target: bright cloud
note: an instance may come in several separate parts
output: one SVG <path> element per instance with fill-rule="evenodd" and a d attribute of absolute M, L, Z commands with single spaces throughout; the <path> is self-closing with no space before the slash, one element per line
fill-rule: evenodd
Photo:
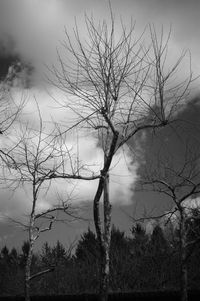
<path fill-rule="evenodd" d="M 72 124 L 76 118 L 76 114 L 59 107 L 58 103 L 54 101 L 48 93 L 41 89 L 33 88 L 25 91 L 15 88 L 11 90 L 13 98 L 20 101 L 21 95 L 26 92 L 27 104 L 24 108 L 22 115 L 22 123 L 11 132 L 9 137 L 0 136 L 1 149 L 13 142 L 15 145 L 16 139 L 20 140 L 17 136 L 20 132 L 20 128 L 28 124 L 28 128 L 37 130 L 39 121 L 37 103 L 39 104 L 40 113 L 44 123 L 45 133 L 51 132 L 53 122 L 61 123 L 63 129 Z M 80 172 L 85 175 L 99 174 L 103 166 L 103 161 L 104 155 L 102 149 L 100 148 L 98 138 L 86 129 L 80 127 L 71 132 L 69 131 L 66 135 L 65 144 L 61 147 L 66 147 L 72 154 L 72 158 L 73 162 L 78 159 L 80 166 L 84 166 L 84 170 Z M 110 194 L 111 202 L 115 204 L 126 205 L 132 201 L 134 184 L 137 178 L 137 170 L 138 164 L 133 162 L 133 157 L 127 146 L 124 146 L 124 148 L 118 151 L 113 160 L 110 172 Z M 62 198 L 66 200 L 67 196 L 71 194 L 72 203 L 76 204 L 88 201 L 92 201 L 96 192 L 98 181 L 73 181 L 57 180 L 52 182 L 47 194 L 45 189 L 42 189 L 37 204 L 37 210 L 42 211 L 59 202 L 58 197 Z M 31 195 L 31 185 L 25 185 L 24 187 L 18 188 L 10 194 L 8 188 L 4 187 L 4 195 L 0 196 L 4 199 L 0 203 L 0 211 L 2 215 L 13 217 L 18 217 L 26 215 L 30 212 L 32 202 Z M 30 145 L 29 150 L 34 152 L 39 139 L 36 135 L 32 134 L 28 141 Z M 56 89 L 52 89 L 53 97 L 61 103 L 65 100 L 66 96 Z M 66 165 L 66 172 L 71 172 L 70 161 Z M 12 170 L 10 175 L 4 175 L 12 178 L 16 178 L 15 172 Z M 20 157 L 25 156 L 21 152 Z M 43 139 L 46 134 L 42 134 Z M 41 148 L 44 146 L 42 142 Z M 44 151 L 48 152 L 48 148 Z"/>
<path fill-rule="evenodd" d="M 41 84 L 41 80 L 47 70 L 44 64 L 58 64 L 57 59 L 56 46 L 62 52 L 60 44 L 65 38 L 64 33 L 64 26 L 71 33 L 74 22 L 74 15 L 78 18 L 80 32 L 84 34 L 84 29 L 80 25 L 84 18 L 83 13 L 86 9 L 87 12 L 96 11 L 97 18 L 108 15 L 108 10 L 107 1 L 101 1 L 104 5 L 99 5 L 100 1 L 88 0 L 83 2 L 79 0 L 61 0 L 57 1 L 37 0 L 20 0 L 20 2 L 15 0 L 8 0 L 0 2 L 0 40 L 4 41 L 4 46 L 8 53 L 17 53 L 23 59 L 31 62 L 35 69 L 35 87 L 28 90 L 18 89 L 14 88 L 12 91 L 14 99 L 20 101 L 21 97 L 26 97 L 27 103 L 23 112 L 23 121 L 25 125 L 28 122 L 30 126 L 37 127 L 38 119 L 38 115 L 36 101 L 38 102 L 47 131 L 51 129 L 54 122 L 60 122 L 63 129 L 76 121 L 77 115 L 71 111 L 63 109 L 61 106 L 66 100 L 66 95 L 52 87 L 48 86 L 48 94 Z M 137 178 L 137 172 L 138 164 L 133 162 L 133 157 L 126 146 L 122 150 L 118 151 L 113 161 L 110 173 L 110 185 L 111 199 L 112 203 L 128 204 L 132 200 L 134 184 Z M 74 155 L 78 150 L 80 159 L 91 171 L 98 172 L 102 167 L 103 157 L 103 153 L 98 144 L 97 138 L 84 130 L 84 129 L 68 133 L 66 139 L 69 149 L 73 149 Z M 77 202 L 92 200 L 96 191 L 97 181 L 91 182 L 81 181 L 74 183 L 70 183 L 62 181 L 56 181 L 52 186 L 50 192 L 46 196 L 42 195 L 38 203 L 38 210 L 48 208 L 49 204 L 53 204 L 57 191 L 64 195 L 66 190 L 69 194 L 73 189 Z M 139 18 L 139 31 L 144 28 L 146 21 L 161 21 L 155 18 L 160 15 L 161 8 L 155 0 L 156 10 L 149 0 L 143 1 L 136 1 L 125 0 L 122 6 L 122 1 L 113 1 L 113 9 L 120 13 L 124 11 L 126 20 L 133 12 L 133 17 Z M 30 195 L 28 187 L 26 192 L 22 189 L 17 190 L 13 195 L 6 189 L 1 195 L 0 210 L 1 214 L 17 216 L 24 212 L 29 212 L 31 201 L 28 197 Z M 180 52 L 181 46 L 185 43 L 182 38 L 180 41 L 173 40 L 169 50 L 171 57 Z M 11 45 L 5 41 L 10 38 L 15 42 L 12 50 L 7 48 Z M 179 28 L 184 28 L 184 20 L 175 21 Z M 196 45 L 198 50 L 199 45 L 199 39 L 193 39 L 196 41 L 190 46 Z M 5 145 L 5 138 L 1 137 L 0 144 Z M 164 23 L 172 21 L 167 17 L 164 21 Z M 166 14 L 170 16 L 171 7 Z M 196 59 L 199 54 L 199 50 L 194 58 Z M 57 100 L 57 102 L 53 101 L 53 98 Z"/>

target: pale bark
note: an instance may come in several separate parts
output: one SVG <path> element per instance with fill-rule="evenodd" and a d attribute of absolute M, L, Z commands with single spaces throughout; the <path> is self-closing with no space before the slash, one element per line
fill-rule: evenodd
<path fill-rule="evenodd" d="M 30 301 L 30 289 L 31 271 L 31 267 L 33 254 L 34 240 L 35 240 L 33 230 L 34 232 L 35 216 L 35 211 L 37 196 L 35 182 L 34 180 L 33 187 L 33 192 L 32 190 L 33 198 L 32 209 L 30 217 L 29 232 L 29 247 L 25 265 L 25 301 Z"/>
<path fill-rule="evenodd" d="M 30 269 L 31 263 L 30 259 L 27 259 L 25 270 L 25 301 L 30 301 Z"/>
<path fill-rule="evenodd" d="M 109 150 L 107 147 L 104 151 L 104 167 L 101 172 L 101 176 L 96 194 L 94 200 L 93 206 L 94 222 L 98 240 L 100 248 L 100 264 L 101 270 L 100 275 L 100 279 L 99 296 L 101 301 L 106 301 L 108 298 L 109 284 L 110 262 L 110 250 L 111 228 L 111 206 L 109 198 L 109 170 L 115 151 L 118 140 L 118 131 L 113 135 Z M 102 227 L 100 213 L 100 208 L 99 203 L 103 193 L 103 206 L 104 222 L 104 226 L 102 230 Z"/>
<path fill-rule="evenodd" d="M 25 264 L 25 301 L 30 301 L 30 289 L 31 273 L 31 267 L 33 251 L 33 241 L 30 240 L 29 244 L 30 243 L 28 252 Z M 31 230 L 30 232 L 32 232 Z"/>

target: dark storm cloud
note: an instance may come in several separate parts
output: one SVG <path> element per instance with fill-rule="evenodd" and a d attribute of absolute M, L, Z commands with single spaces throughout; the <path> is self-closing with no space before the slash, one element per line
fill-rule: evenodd
<path fill-rule="evenodd" d="M 65 19 L 70 20 L 67 11 L 64 11 L 60 1 L 48 1 L 44 0 L 40 1 L 24 0 L 17 1 L 11 0 L 2 0 L 0 3 L 0 39 L 1 49 L 9 55 L 12 56 L 17 54 L 21 60 L 31 63 L 36 69 L 39 72 L 44 70 L 44 63 L 53 63 L 56 59 L 56 46 L 58 45 L 64 31 Z"/>
<path fill-rule="evenodd" d="M 153 131 L 146 131 L 145 134 L 136 136 L 136 143 L 140 144 L 138 159 L 139 163 L 138 174 L 138 180 L 145 179 L 146 176 L 152 174 L 158 178 L 160 173 L 162 175 L 165 166 L 168 166 L 176 171 L 180 171 L 183 167 L 186 159 L 192 158 L 192 156 L 200 156 L 200 97 L 194 97 L 176 116 L 176 122 L 161 129 Z M 140 181 L 136 183 L 136 187 L 138 187 L 134 196 L 134 203 L 137 205 L 133 211 L 135 218 L 139 218 L 142 216 L 157 216 L 171 209 L 173 204 L 172 200 L 165 195 L 150 191 L 146 192 L 141 190 Z M 199 171 L 198 160 L 194 164 L 193 168 Z M 174 181 L 170 177 L 168 181 Z"/>
<path fill-rule="evenodd" d="M 14 55 L 4 55 L 0 54 L 0 81 L 4 80 L 6 77 L 7 76 L 9 67 L 16 61 L 18 60 L 18 57 Z"/>
<path fill-rule="evenodd" d="M 184 164 L 186 154 L 186 150 L 191 153 L 196 153 L 200 152 L 200 97 L 194 97 L 176 116 L 176 121 L 169 125 L 165 127 L 154 132 L 146 131 L 145 139 L 142 137 L 138 137 L 141 144 L 142 154 L 142 158 L 140 167 L 138 173 L 143 177 L 146 171 L 154 165 L 154 163 L 156 167 L 160 160 L 164 161 L 160 163 L 164 163 L 167 158 L 171 158 L 175 169 L 177 164 Z"/>

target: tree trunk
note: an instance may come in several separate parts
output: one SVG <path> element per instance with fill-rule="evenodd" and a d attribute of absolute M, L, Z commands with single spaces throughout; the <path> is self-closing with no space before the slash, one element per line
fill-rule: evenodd
<path fill-rule="evenodd" d="M 27 257 L 26 261 L 25 270 L 25 301 L 30 301 L 30 286 L 31 270 L 32 253 L 32 244 L 30 244 L 30 246 Z"/>
<path fill-rule="evenodd" d="M 107 301 L 108 297 L 109 285 L 110 261 L 110 251 L 111 229 L 111 206 L 109 198 L 109 170 L 112 159 L 114 155 L 116 146 L 118 139 L 118 132 L 116 132 L 112 139 L 108 152 L 107 144 L 104 151 L 104 167 L 101 172 L 101 176 L 96 194 L 94 198 L 93 209 L 95 229 L 97 234 L 97 238 L 99 243 L 100 249 L 100 280 L 99 297 L 101 301 Z M 104 224 L 104 228 L 102 231 L 102 225 L 100 215 L 100 210 L 99 206 L 102 193 L 103 195 L 103 202 Z M 107 132 L 107 138 L 109 135 Z"/>
<path fill-rule="evenodd" d="M 188 301 L 188 293 L 187 289 L 188 283 L 188 279 L 187 266 L 186 262 L 183 261 L 181 264 L 181 301 Z"/>
<path fill-rule="evenodd" d="M 187 231 L 185 223 L 185 217 L 184 212 L 181 213 L 180 236 L 180 254 L 181 264 L 180 279 L 181 297 L 181 301 L 188 301 L 188 290 L 187 292 L 188 286 L 188 280 L 187 261 Z"/>
<path fill-rule="evenodd" d="M 111 205 L 109 199 L 109 174 L 107 174 L 105 178 L 104 185 L 104 226 L 103 245 L 101 251 L 101 269 L 100 290 L 100 300 L 103 301 L 107 301 L 108 299 L 109 285 L 110 265 L 110 250 L 111 230 Z"/>
<path fill-rule="evenodd" d="M 25 269 L 25 301 L 30 301 L 30 291 L 31 273 L 31 268 L 33 252 L 34 240 L 34 236 L 33 232 L 35 220 L 34 215 L 36 201 L 34 201 L 33 204 L 32 211 L 30 219 L 29 232 L 29 247 L 26 260 Z M 36 200 L 36 198 L 33 199 Z"/>

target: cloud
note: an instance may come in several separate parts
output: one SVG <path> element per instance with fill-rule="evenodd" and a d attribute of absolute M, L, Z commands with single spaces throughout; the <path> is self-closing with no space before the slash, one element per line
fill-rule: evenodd
<path fill-rule="evenodd" d="M 31 62 L 37 70 L 44 71 L 44 63 L 56 63 L 57 60 L 56 47 L 61 49 L 60 44 L 65 38 L 64 27 L 71 33 L 74 25 L 74 18 L 76 15 L 80 33 L 85 33 L 83 24 L 85 11 L 90 15 L 92 11 L 94 16 L 98 22 L 98 18 L 105 18 L 109 16 L 108 1 L 95 1 L 88 0 L 84 1 L 76 0 L 22 0 L 18 1 L 12 0 L 2 0 L 0 3 L 0 38 L 6 48 L 7 52 L 13 51 L 15 53 L 19 53 L 21 57 Z M 199 48 L 200 45 L 196 29 L 199 25 L 198 11 L 197 6 L 199 6 L 197 1 L 193 1 L 193 5 L 188 5 L 188 2 L 178 1 L 164 1 L 152 0 L 134 1 L 126 0 L 122 2 L 118 0 L 116 1 L 111 1 L 116 19 L 116 25 L 119 26 L 118 17 L 121 15 L 125 22 L 129 23 L 131 16 L 136 19 L 137 23 L 136 29 L 139 32 L 143 30 L 145 25 L 149 22 L 154 22 L 160 27 L 162 23 L 169 28 L 170 23 L 174 24 L 176 38 L 184 47 L 188 47 L 188 40 L 190 48 Z M 189 34 L 185 35 L 186 31 Z"/>
<path fill-rule="evenodd" d="M 137 162 L 133 163 L 133 158 L 129 151 L 126 145 L 123 150 L 118 151 L 113 160 L 110 170 L 109 188 L 110 192 L 110 200 L 112 204 L 121 205 L 121 206 L 130 204 L 133 202 L 134 186 L 136 182 L 137 176 L 137 170 L 138 166 Z M 94 196 L 96 192 L 98 184 L 98 180 L 92 181 L 86 181 L 82 180 L 82 181 L 67 182 L 58 184 L 57 188 L 61 195 L 64 197 L 66 190 L 69 194 L 74 189 L 74 203 L 93 201 Z M 94 154 L 86 161 L 90 168 L 96 172 L 102 167 L 103 159 L 103 154 L 102 150 L 98 148 L 94 144 L 91 149 L 92 139 L 90 145 L 89 139 L 86 139 L 87 145 L 84 150 L 87 154 L 89 148 L 89 153 Z"/>
<path fill-rule="evenodd" d="M 11 52 L 10 41 L 13 43 L 12 52 L 19 55 L 21 59 L 29 62 L 34 66 L 38 76 L 42 76 L 40 73 L 44 71 L 44 64 L 52 62 L 56 60 L 56 47 L 63 38 L 64 26 L 72 18 L 68 10 L 62 10 L 62 1 L 48 1 L 44 0 L 40 1 L 36 0 L 21 0 L 19 1 L 9 0 L 7 1 L 1 1 L 0 6 L 0 28 L 1 26 L 0 37 L 4 44 L 4 48 L 9 53 Z M 39 78 L 38 83 L 39 85 Z"/>
<path fill-rule="evenodd" d="M 37 125 L 37 110 L 35 104 L 35 98 L 40 107 L 41 113 L 45 121 L 47 130 L 51 128 L 54 121 L 60 121 L 64 128 L 65 126 L 73 123 L 76 116 L 66 110 L 60 109 L 59 104 L 52 101 L 51 95 L 61 103 L 65 100 L 66 96 L 52 87 L 48 87 L 49 91 L 47 94 L 41 83 L 41 79 L 46 71 L 45 63 L 48 65 L 53 64 L 57 65 L 57 58 L 56 47 L 60 49 L 60 43 L 65 38 L 64 33 L 64 25 L 71 34 L 74 23 L 74 16 L 76 16 L 79 28 L 84 37 L 84 30 L 81 25 L 84 19 L 83 12 L 86 10 L 89 14 L 92 10 L 97 19 L 102 16 L 106 17 L 108 14 L 108 6 L 107 1 L 88 1 L 68 0 L 49 1 L 45 0 L 4 0 L 0 2 L 0 40 L 2 41 L 4 52 L 15 55 L 18 54 L 22 59 L 31 63 L 35 69 L 35 87 L 28 90 L 12 88 L 13 97 L 19 100 L 25 94 L 29 104 L 24 108 L 23 119 L 24 124 L 27 122 L 35 128 Z M 178 53 L 182 46 L 189 44 L 192 49 L 195 53 L 195 61 L 199 61 L 199 40 L 195 32 L 195 28 L 199 26 L 199 18 L 194 17 L 194 22 L 190 23 L 192 14 L 186 11 L 187 3 L 183 2 L 180 11 L 178 4 L 173 4 L 172 1 L 162 1 L 154 0 L 132 1 L 128 0 L 122 1 L 117 0 L 112 3 L 115 15 L 121 14 L 123 19 L 128 20 L 131 15 L 138 20 L 137 31 L 144 28 L 147 21 L 155 21 L 156 25 L 163 23 L 168 25 L 171 21 L 174 23 L 175 33 L 180 33 L 178 40 L 174 38 L 169 50 L 171 57 L 175 57 L 171 53 Z M 110 181 L 111 199 L 112 203 L 121 203 L 126 204 L 130 203 L 133 194 L 132 191 L 137 175 L 137 171 L 138 165 L 132 163 L 132 155 L 126 147 L 117 153 L 113 162 Z M 103 155 L 101 150 L 98 146 L 96 138 L 91 135 L 86 136 L 85 132 L 79 132 L 79 140 L 81 160 L 89 165 L 96 171 L 100 169 Z M 0 211 L 15 216 L 21 212 L 21 210 L 28 212 L 30 205 L 30 201 L 27 202 L 27 196 L 24 191 L 20 190 L 12 198 L 6 191 L 2 196 L 6 201 L 1 201 L 0 206 Z M 75 193 L 78 201 L 85 200 L 91 200 L 94 195 L 97 183 L 81 181 L 79 184 L 69 185 L 69 192 L 76 185 Z M 77 133 L 73 133 L 68 136 L 68 141 L 69 145 L 74 145 L 75 151 L 77 148 Z M 45 208 L 53 201 L 53 197 L 48 199 L 41 197 L 39 204 L 39 208 Z M 61 183 L 52 187 L 52 191 L 61 190 L 64 194 L 66 184 Z M 19 204 L 15 209 L 14 203 Z M 192 5 L 189 10 L 193 12 Z M 198 70 L 197 63 L 194 67 Z M 188 33 L 186 38 L 184 32 Z"/>
<path fill-rule="evenodd" d="M 62 124 L 64 129 L 71 124 L 73 124 L 76 117 L 76 114 L 59 107 L 59 104 L 54 102 L 47 92 L 41 89 L 34 88 L 23 91 L 22 89 L 11 88 L 11 93 L 16 102 L 20 101 L 22 93 L 26 94 L 27 104 L 24 108 L 19 126 L 14 129 L 10 132 L 9 137 L 4 136 L 0 137 L 1 148 L 5 148 L 11 143 L 15 143 L 17 138 L 20 142 L 20 137 L 18 138 L 22 128 L 28 124 L 28 128 L 37 130 L 39 121 L 38 112 L 36 102 L 40 103 L 40 112 L 44 121 L 45 132 L 42 137 L 52 130 L 53 126 L 53 120 Z M 132 201 L 134 184 L 137 178 L 137 170 L 138 166 L 137 162 L 133 162 L 133 156 L 126 145 L 118 151 L 113 160 L 110 171 L 110 199 L 113 204 L 126 205 L 130 204 Z M 78 130 L 70 131 L 66 136 L 65 142 L 68 150 L 72 151 L 72 161 L 78 158 L 80 166 L 83 164 L 85 168 L 83 172 L 85 175 L 98 174 L 102 168 L 104 155 L 99 143 L 98 138 L 94 134 L 83 127 L 79 127 Z M 96 192 L 98 181 L 73 181 L 57 180 L 52 182 L 47 194 L 44 186 L 39 196 L 37 206 L 38 211 L 44 210 L 59 202 L 59 197 L 65 200 L 71 194 L 72 204 L 79 204 L 85 202 L 92 201 Z M 18 188 L 11 192 L 7 186 L 4 187 L 4 193 L 1 193 L 0 211 L 2 215 L 18 219 L 24 218 L 29 215 L 31 209 L 32 201 L 31 185 L 29 184 Z M 59 91 L 53 88 L 52 95 L 61 102 L 67 97 Z M 28 143 L 30 144 L 29 149 L 34 151 L 34 143 L 37 143 L 39 137 L 32 134 L 32 138 L 29 138 Z M 14 171 L 11 171 L 11 178 L 16 178 Z M 68 162 L 66 168 L 70 173 L 70 163 Z M 20 156 L 24 155 L 20 150 Z"/>
<path fill-rule="evenodd" d="M 23 60 L 31 63 L 34 67 L 37 84 L 39 85 L 42 78 L 47 71 L 46 65 L 57 64 L 57 48 L 62 49 L 61 44 L 66 38 L 64 31 L 65 27 L 71 34 L 75 23 L 75 15 L 82 22 L 84 18 L 84 12 L 91 11 L 93 7 L 98 6 L 98 1 L 92 1 L 90 0 L 84 1 L 62 0 L 22 0 L 18 1 L 12 0 L 4 0 L 0 2 L 0 35 L 1 51 L 11 55 L 18 55 Z M 83 31 L 81 27 L 79 31 Z"/>
<path fill-rule="evenodd" d="M 70 202 L 75 208 L 77 204 L 82 204 L 85 202 L 92 201 L 96 192 L 98 181 L 74 181 L 57 180 L 52 182 L 51 186 L 46 194 L 45 186 L 41 189 L 37 204 L 37 211 L 41 211 L 50 208 L 51 206 L 59 203 L 59 198 L 66 200 L 70 194 L 71 198 Z M 132 156 L 125 147 L 124 151 L 119 151 L 114 158 L 111 168 L 110 175 L 110 197 L 111 203 L 121 205 L 129 205 L 132 201 L 134 184 L 137 177 L 137 164 L 132 164 Z M 17 189 L 12 193 L 4 186 L 4 193 L 1 193 L 0 210 L 2 217 L 5 216 L 18 219 L 25 219 L 25 216 L 28 216 L 30 212 L 32 204 L 31 191 L 32 189 L 30 184 Z M 93 139 L 88 137 L 84 139 L 84 145 L 81 152 L 81 156 L 84 161 L 91 168 L 89 169 L 95 171 L 100 170 L 103 158 L 103 153 L 95 144 Z"/>
<path fill-rule="evenodd" d="M 17 54 L 24 60 L 30 63 L 34 68 L 33 81 L 36 86 L 40 86 L 43 82 L 48 72 L 46 65 L 50 66 L 53 64 L 58 66 L 57 53 L 57 48 L 63 56 L 67 56 L 61 44 L 66 38 L 64 29 L 65 27 L 73 39 L 73 28 L 75 24 L 74 16 L 77 20 L 77 23 L 81 38 L 87 38 L 86 28 L 84 24 L 84 13 L 93 14 L 96 21 L 103 18 L 109 18 L 108 1 L 87 0 L 83 1 L 79 0 L 22 0 L 18 1 L 12 0 L 2 0 L 0 3 L 0 40 L 5 52 L 15 55 Z M 190 48 L 192 53 L 192 58 L 193 68 L 196 75 L 200 73 L 200 64 L 195 63 L 199 60 L 200 45 L 198 35 L 196 28 L 199 28 L 200 24 L 199 18 L 197 14 L 199 3 L 193 0 L 189 5 L 187 1 L 169 1 L 147 0 L 140 1 L 136 0 L 132 1 L 128 0 L 122 1 L 117 0 L 111 1 L 116 21 L 117 30 L 120 25 L 119 15 L 127 25 L 130 24 L 131 17 L 136 20 L 135 35 L 139 36 L 148 22 L 153 22 L 160 31 L 162 23 L 164 26 L 164 30 L 167 34 L 171 23 L 173 24 L 172 38 L 169 47 L 170 59 L 180 55 L 182 49 Z M 188 70 L 188 65 L 183 65 L 181 72 L 185 74 L 185 70 Z"/>
<path fill-rule="evenodd" d="M 191 210 L 196 208 L 200 208 L 200 197 L 195 197 L 197 198 L 190 198 L 186 199 L 183 203 L 183 205 L 188 213 L 191 213 Z"/>

